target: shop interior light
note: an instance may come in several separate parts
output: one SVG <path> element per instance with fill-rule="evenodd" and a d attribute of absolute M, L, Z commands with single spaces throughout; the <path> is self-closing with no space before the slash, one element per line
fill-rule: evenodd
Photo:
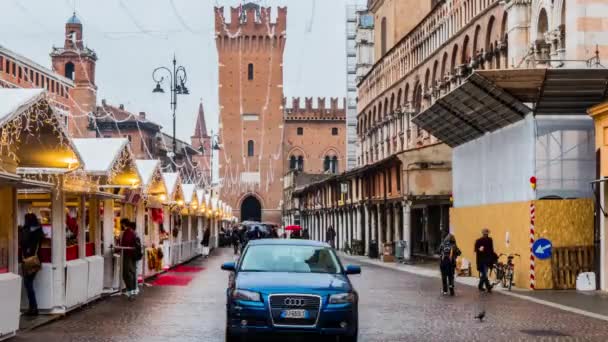
<path fill-rule="evenodd" d="M 177 204 L 180 206 L 184 205 L 184 201 L 183 200 L 179 200 L 178 199 Z"/>
<path fill-rule="evenodd" d="M 159 196 L 159 200 L 163 202 L 166 201 L 167 198 L 166 195 L 162 194 Z"/>

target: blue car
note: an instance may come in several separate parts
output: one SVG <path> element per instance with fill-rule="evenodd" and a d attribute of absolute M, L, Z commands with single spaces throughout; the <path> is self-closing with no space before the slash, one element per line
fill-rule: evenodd
<path fill-rule="evenodd" d="M 228 262 L 222 265 L 223 270 L 232 271 L 227 292 L 227 313 L 226 342 L 241 341 L 249 337 L 283 334 L 330 336 L 338 336 L 340 341 L 356 342 L 358 335 L 358 296 L 347 275 L 360 274 L 361 270 L 357 265 L 344 267 L 329 244 L 307 240 L 263 239 L 250 242 L 244 251 L 238 263 Z"/>

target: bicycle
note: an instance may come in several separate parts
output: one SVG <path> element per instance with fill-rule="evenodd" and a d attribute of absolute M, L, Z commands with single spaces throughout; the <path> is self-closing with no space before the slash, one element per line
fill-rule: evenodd
<path fill-rule="evenodd" d="M 514 266 L 513 260 L 515 256 L 520 257 L 520 254 L 499 254 L 497 263 L 493 267 L 496 271 L 496 278 L 492 285 L 493 287 L 501 282 L 502 288 L 508 288 L 509 291 L 511 291 L 513 282 L 514 274 Z M 500 259 L 502 256 L 507 257 L 506 263 L 501 262 Z"/>

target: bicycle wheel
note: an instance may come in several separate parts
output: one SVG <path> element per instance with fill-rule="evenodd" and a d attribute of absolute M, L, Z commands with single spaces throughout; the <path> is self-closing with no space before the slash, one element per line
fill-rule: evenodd
<path fill-rule="evenodd" d="M 513 277 L 514 273 L 512 269 L 508 271 L 508 276 L 504 278 L 508 278 L 508 290 L 511 291 L 512 289 L 513 281 Z"/>

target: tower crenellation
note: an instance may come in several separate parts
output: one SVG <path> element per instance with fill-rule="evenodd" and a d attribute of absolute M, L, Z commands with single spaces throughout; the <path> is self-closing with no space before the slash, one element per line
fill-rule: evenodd
<path fill-rule="evenodd" d="M 302 106 L 300 97 L 293 97 L 289 102 L 286 97 L 283 101 L 285 117 L 287 120 L 300 119 L 313 119 L 326 120 L 330 119 L 335 120 L 341 120 L 345 118 L 346 112 L 346 100 L 343 98 L 341 104 L 339 98 L 335 98 L 333 97 L 329 99 L 329 108 L 327 105 L 327 101 L 325 97 L 316 97 L 318 98 L 308 97 L 304 97 L 304 105 Z"/>
<path fill-rule="evenodd" d="M 232 38 L 236 36 L 258 36 L 262 35 L 273 36 L 284 36 L 286 31 L 287 11 L 287 7 L 278 7 L 278 12 L 276 20 L 272 21 L 272 12 L 271 7 L 262 7 L 256 4 L 249 3 L 242 6 L 236 7 L 230 7 L 230 14 L 228 21 L 224 14 L 224 7 L 215 7 L 215 23 L 216 35 L 221 36 L 228 36 Z"/>

